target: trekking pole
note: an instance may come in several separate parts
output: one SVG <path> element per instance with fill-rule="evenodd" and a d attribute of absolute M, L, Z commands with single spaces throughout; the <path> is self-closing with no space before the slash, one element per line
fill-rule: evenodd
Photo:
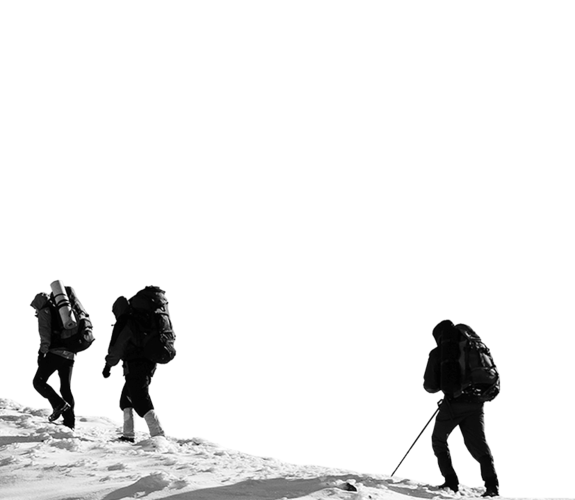
<path fill-rule="evenodd" d="M 431 424 L 439 412 L 439 408 L 443 400 L 441 399 L 435 403 L 435 409 L 431 413 L 425 423 L 421 429 L 413 439 L 411 443 L 407 448 L 391 472 L 391 475 L 397 474 L 397 472 L 405 462 L 413 450 L 417 445 L 423 436 L 431 426 Z"/>

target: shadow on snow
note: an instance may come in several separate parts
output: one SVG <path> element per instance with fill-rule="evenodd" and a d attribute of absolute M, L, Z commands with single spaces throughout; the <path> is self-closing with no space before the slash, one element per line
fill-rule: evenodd
<path fill-rule="evenodd" d="M 438 491 L 428 490 L 425 486 L 414 483 L 408 480 L 376 479 L 368 477 L 351 475 L 343 476 L 325 476 L 309 479 L 295 479 L 277 478 L 258 480 L 250 479 L 229 485 L 198 489 L 197 490 L 171 494 L 163 497 L 163 500 L 222 500 L 236 498 L 248 498 L 252 500 L 275 500 L 279 498 L 294 499 L 309 495 L 325 489 L 346 491 L 347 481 L 354 480 L 364 486 L 389 490 L 407 496 L 426 499 L 438 498 Z M 126 497 L 137 497 L 142 498 L 158 490 L 158 485 L 146 484 L 142 479 L 129 486 L 121 488 L 106 495 L 102 500 L 119 500 Z"/>

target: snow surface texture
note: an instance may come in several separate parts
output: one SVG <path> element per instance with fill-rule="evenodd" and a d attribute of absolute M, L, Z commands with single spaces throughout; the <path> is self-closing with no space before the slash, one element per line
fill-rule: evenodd
<path fill-rule="evenodd" d="M 257 500 L 306 499 L 354 500 L 403 499 L 410 497 L 426 499 L 479 497 L 484 489 L 463 487 L 461 494 L 449 495 L 430 486 L 405 479 L 364 475 L 315 466 L 297 466 L 269 458 L 258 457 L 224 449 L 201 439 L 178 440 L 161 437 L 151 438 L 146 434 L 138 433 L 135 445 L 118 441 L 120 430 L 117 424 L 105 418 L 78 418 L 76 431 L 48 422 L 48 410 L 32 409 L 6 399 L 0 399 L 0 500 L 117 500 L 128 498 L 187 500 L 209 500 L 243 498 Z"/>

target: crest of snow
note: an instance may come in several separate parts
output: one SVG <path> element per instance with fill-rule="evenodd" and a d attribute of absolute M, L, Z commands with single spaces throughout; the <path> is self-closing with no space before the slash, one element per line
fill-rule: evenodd
<path fill-rule="evenodd" d="M 144 433 L 137 433 L 135 444 L 119 441 L 120 426 L 106 418 L 80 417 L 75 431 L 47 422 L 48 412 L 24 407 L 10 400 L 0 399 L 0 499 L 5 500 L 119 500 L 125 498 L 140 498 L 180 500 L 191 498 L 219 499 L 248 498 L 252 500 L 298 499 L 306 500 L 407 500 L 411 497 L 429 499 L 479 497 L 484 489 L 463 487 L 461 494 L 451 496 L 428 485 L 405 479 L 368 475 L 316 466 L 300 466 L 222 448 L 200 438 L 176 439 L 168 437 L 150 437 Z"/>

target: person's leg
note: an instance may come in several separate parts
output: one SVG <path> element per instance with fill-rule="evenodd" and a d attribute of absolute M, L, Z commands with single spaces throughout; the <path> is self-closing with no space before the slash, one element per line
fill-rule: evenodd
<path fill-rule="evenodd" d="M 144 418 L 148 426 L 151 437 L 164 436 L 165 434 L 160 421 L 156 412 L 153 408 L 145 414 Z"/>
<path fill-rule="evenodd" d="M 124 440 L 133 442 L 135 439 L 135 434 L 134 415 L 133 408 L 129 407 L 123 410 L 123 432 L 122 436 Z"/>
<path fill-rule="evenodd" d="M 153 375 L 157 366 L 153 363 L 145 360 L 137 360 L 129 364 L 128 374 L 126 376 L 126 381 L 133 407 L 137 414 L 145 419 L 152 437 L 165 435 L 149 393 L 149 389 Z"/>
<path fill-rule="evenodd" d="M 49 401 L 53 410 L 60 406 L 65 402 L 61 396 L 57 394 L 55 390 L 47 383 L 50 377 L 58 368 L 58 356 L 48 352 L 45 357 L 41 359 L 38 369 L 33 380 L 33 386 L 38 393 Z"/>
<path fill-rule="evenodd" d="M 131 398 L 130 399 L 129 387 L 127 381 L 125 381 L 120 398 L 120 403 L 119 401 L 120 408 L 122 411 L 127 408 L 133 408 L 133 404 Z"/>
<path fill-rule="evenodd" d="M 123 413 L 123 433 L 119 440 L 133 442 L 135 441 L 135 429 L 134 420 L 133 403 L 130 396 L 129 387 L 127 382 L 124 383 L 120 399 L 120 407 Z"/>
<path fill-rule="evenodd" d="M 442 487 L 448 487 L 457 493 L 459 483 L 457 475 L 453 467 L 447 440 L 450 434 L 459 423 L 459 419 L 457 419 L 453 413 L 450 402 L 444 401 L 436 418 L 434 429 L 432 435 L 432 446 L 434 453 L 437 458 L 439 469 L 445 481 Z"/>
<path fill-rule="evenodd" d="M 75 428 L 75 401 L 72 393 L 71 384 L 74 362 L 74 361 L 62 357 L 59 361 L 58 372 L 60 380 L 60 392 L 64 400 L 68 403 L 70 407 L 62 413 L 64 425 L 73 429 Z"/>
<path fill-rule="evenodd" d="M 149 392 L 149 388 L 152 376 L 150 372 L 149 364 L 142 360 L 128 362 L 128 371 L 125 377 L 126 384 L 125 385 L 127 398 L 132 404 L 132 406 L 138 415 L 143 418 L 147 412 L 154 409 L 154 407 Z"/>
<path fill-rule="evenodd" d="M 484 480 L 487 491 L 497 493 L 499 484 L 497 475 L 494 465 L 493 457 L 485 436 L 484 418 L 483 405 L 479 405 L 476 410 L 465 418 L 460 425 L 465 445 L 470 453 L 480 464 L 482 480 Z"/>

